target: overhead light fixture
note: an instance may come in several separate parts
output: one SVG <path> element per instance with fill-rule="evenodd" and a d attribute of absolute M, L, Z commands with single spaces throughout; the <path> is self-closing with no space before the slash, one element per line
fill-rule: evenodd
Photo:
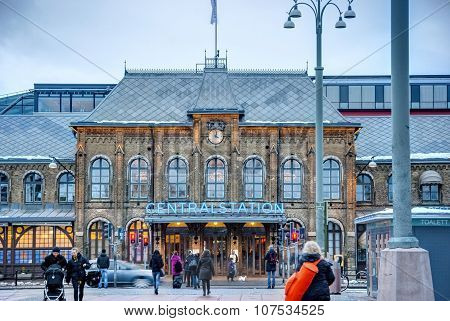
<path fill-rule="evenodd" d="M 289 29 L 295 28 L 295 24 L 294 23 L 291 19 L 291 17 L 289 17 L 287 21 L 284 24 L 284 28 Z"/>
<path fill-rule="evenodd" d="M 56 169 L 58 166 L 53 158 L 50 164 L 49 163 L 49 168 L 52 169 Z"/>
<path fill-rule="evenodd" d="M 344 14 L 344 18 L 351 19 L 356 17 L 356 15 L 355 13 L 352 9 L 351 4 L 350 6 L 349 4 L 348 9 Z"/>
<path fill-rule="evenodd" d="M 290 13 L 290 18 L 300 18 L 302 16 L 300 11 L 296 5 L 293 10 Z"/>
<path fill-rule="evenodd" d="M 336 28 L 340 29 L 345 28 L 346 28 L 346 23 L 343 21 L 342 16 L 340 16 L 338 22 L 336 22 L 335 27 Z"/>

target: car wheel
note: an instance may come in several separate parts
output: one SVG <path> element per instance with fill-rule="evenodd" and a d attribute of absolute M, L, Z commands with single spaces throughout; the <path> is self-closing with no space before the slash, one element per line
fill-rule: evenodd
<path fill-rule="evenodd" d="M 139 279 L 135 279 L 133 283 L 134 287 L 139 288 L 148 288 L 152 285 L 151 284 L 150 280 L 143 278 L 137 278 Z"/>

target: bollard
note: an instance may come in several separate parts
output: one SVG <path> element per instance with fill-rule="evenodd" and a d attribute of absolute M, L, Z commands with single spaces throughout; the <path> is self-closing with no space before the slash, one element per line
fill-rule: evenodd
<path fill-rule="evenodd" d="M 333 267 L 332 265 L 332 270 L 335 277 L 335 281 L 330 285 L 330 294 L 341 294 L 341 270 L 340 265 L 338 261 L 332 261 Z"/>
<path fill-rule="evenodd" d="M 15 274 L 15 286 L 19 285 L 17 284 L 18 282 L 18 272 L 16 269 Z"/>

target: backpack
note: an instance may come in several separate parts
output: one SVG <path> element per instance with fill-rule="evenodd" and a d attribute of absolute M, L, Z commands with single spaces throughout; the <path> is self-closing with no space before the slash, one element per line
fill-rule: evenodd
<path fill-rule="evenodd" d="M 188 264 L 189 269 L 190 268 L 197 267 L 197 262 L 196 258 L 192 258 Z"/>
<path fill-rule="evenodd" d="M 181 273 L 183 269 L 182 270 L 182 265 L 180 261 L 177 261 L 174 266 L 174 269 L 176 273 Z"/>
<path fill-rule="evenodd" d="M 318 272 L 317 264 L 322 260 L 320 259 L 313 262 L 304 262 L 300 270 L 300 271 L 294 273 L 288 280 L 285 286 L 285 301 L 301 301 L 304 295 L 309 288 L 314 278 Z"/>
<path fill-rule="evenodd" d="M 270 252 L 269 255 L 269 260 L 268 260 L 270 264 L 276 264 L 277 260 L 276 257 L 276 253 L 274 252 Z"/>

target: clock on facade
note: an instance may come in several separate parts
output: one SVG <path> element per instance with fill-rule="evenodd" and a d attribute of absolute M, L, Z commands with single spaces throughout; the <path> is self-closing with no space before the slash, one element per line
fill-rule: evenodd
<path fill-rule="evenodd" d="M 220 144 L 223 140 L 224 136 L 223 131 L 222 131 L 218 129 L 213 129 L 209 131 L 209 133 L 208 137 L 209 141 L 213 144 Z"/>

